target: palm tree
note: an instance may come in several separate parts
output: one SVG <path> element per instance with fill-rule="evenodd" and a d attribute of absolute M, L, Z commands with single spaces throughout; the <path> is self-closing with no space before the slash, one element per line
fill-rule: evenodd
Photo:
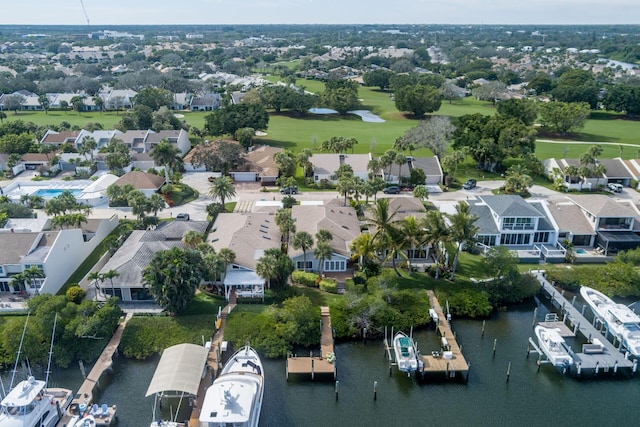
<path fill-rule="evenodd" d="M 430 244 L 434 251 L 436 267 L 435 278 L 439 279 L 440 249 L 440 245 L 449 239 L 449 230 L 446 224 L 442 212 L 435 210 L 428 211 L 424 220 L 425 230 L 424 238 L 426 243 Z"/>
<path fill-rule="evenodd" d="M 169 183 L 169 169 L 173 169 L 177 163 L 178 159 L 179 150 L 175 147 L 167 140 L 164 139 L 152 149 L 151 156 L 157 165 L 164 166 L 165 176 L 166 183 Z"/>
<path fill-rule="evenodd" d="M 522 194 L 526 193 L 533 184 L 533 179 L 528 175 L 528 171 L 526 167 L 520 164 L 516 164 L 511 167 L 507 172 L 507 176 L 505 182 L 505 192 L 509 192 L 513 193 Z"/>
<path fill-rule="evenodd" d="M 333 236 L 331 232 L 329 230 L 325 229 L 320 229 L 315 235 L 316 240 L 319 242 L 328 242 L 332 240 L 333 240 Z"/>
<path fill-rule="evenodd" d="M 306 255 L 307 251 L 313 246 L 313 237 L 309 233 L 304 231 L 300 231 L 295 234 L 293 241 L 293 245 L 294 249 L 302 249 L 303 253 L 303 271 L 306 271 L 306 259 L 307 261 Z"/>
<path fill-rule="evenodd" d="M 475 238 L 480 228 L 474 225 L 478 218 L 478 217 L 471 213 L 471 206 L 461 201 L 456 206 L 456 213 L 448 215 L 451 225 L 449 226 L 451 238 L 456 244 L 455 252 L 450 280 L 453 280 L 457 266 L 459 253 L 463 246 L 473 244 Z"/>
<path fill-rule="evenodd" d="M 224 267 L 222 280 L 224 281 L 224 277 L 226 276 L 226 272 L 229 264 L 233 263 L 235 261 L 236 255 L 234 251 L 228 248 L 222 248 L 218 253 L 218 257 L 222 262 Z"/>
<path fill-rule="evenodd" d="M 408 216 L 399 222 L 398 230 L 400 235 L 400 248 L 404 251 L 415 251 L 415 249 L 419 247 L 424 240 L 424 229 L 420 221 L 419 221 L 413 216 Z M 412 271 L 411 258 L 407 252 L 406 256 L 408 263 L 409 271 Z M 406 252 L 402 252 L 403 256 Z"/>
<path fill-rule="evenodd" d="M 97 147 L 97 143 L 95 139 L 91 136 L 87 135 L 88 136 L 84 136 L 82 140 L 82 144 L 81 148 L 83 148 L 85 152 L 91 156 L 91 160 L 93 161 L 94 155 L 94 151 Z"/>
<path fill-rule="evenodd" d="M 46 277 L 43 270 L 35 266 L 32 266 L 22 272 L 24 279 L 31 282 L 31 287 L 35 289 L 37 294 L 39 294 L 39 289 L 40 287 L 36 285 L 36 279 Z"/>
<path fill-rule="evenodd" d="M 220 202 L 223 207 L 223 212 L 224 210 L 225 200 L 234 197 L 236 193 L 232 180 L 229 177 L 223 176 L 213 180 L 209 194 L 213 198 L 216 200 L 220 200 Z"/>
<path fill-rule="evenodd" d="M 20 292 L 24 290 L 25 282 L 26 278 L 24 274 L 22 273 L 18 273 L 13 276 L 10 283 L 14 290 Z"/>
<path fill-rule="evenodd" d="M 98 272 L 99 271 L 95 271 L 88 274 L 87 278 L 88 280 L 93 281 L 94 287 L 99 291 L 101 290 L 99 286 L 98 287 L 98 282 L 102 283 L 105 279 L 104 275 Z"/>
<path fill-rule="evenodd" d="M 596 190 L 598 190 L 599 186 L 599 181 L 607 171 L 605 166 L 601 163 L 597 163 L 593 168 L 592 171 L 592 175 L 595 176 L 596 180 Z"/>
<path fill-rule="evenodd" d="M 50 103 L 48 98 L 46 94 L 42 94 L 38 96 L 38 102 L 42 108 L 45 112 L 46 116 L 48 113 L 48 111 Z"/>
<path fill-rule="evenodd" d="M 397 210 L 390 212 L 388 199 L 381 199 L 376 201 L 373 207 L 369 221 L 371 226 L 375 227 L 375 233 L 373 234 L 373 238 L 376 243 L 380 245 L 386 244 L 392 257 L 393 267 L 397 276 L 401 276 L 397 268 L 395 260 L 395 256 L 397 252 L 397 241 L 398 234 L 395 228 L 397 221 L 395 218 Z"/>
<path fill-rule="evenodd" d="M 418 185 L 414 188 L 413 192 L 413 196 L 423 201 L 428 198 L 429 193 L 427 188 L 426 185 Z"/>
<path fill-rule="evenodd" d="M 102 275 L 104 279 L 109 279 L 111 284 L 112 293 L 112 297 L 115 297 L 115 291 L 114 286 L 113 279 L 119 277 L 119 272 L 116 270 L 111 269 L 106 272 Z"/>
<path fill-rule="evenodd" d="M 164 198 L 160 195 L 156 193 L 153 193 L 148 200 L 149 209 L 153 212 L 154 216 L 156 216 L 157 218 L 158 211 L 162 211 L 165 207 L 165 202 Z"/>
<path fill-rule="evenodd" d="M 194 230 L 189 230 L 184 234 L 182 238 L 182 242 L 184 246 L 190 249 L 195 249 L 199 243 L 203 241 L 203 237 L 202 233 L 200 233 Z"/>
<path fill-rule="evenodd" d="M 322 277 L 324 269 L 324 261 L 331 258 L 333 253 L 332 249 L 329 243 L 321 241 L 318 242 L 314 251 L 314 256 L 319 262 L 319 272 Z"/>
<path fill-rule="evenodd" d="M 367 233 L 362 233 L 351 242 L 351 246 L 352 258 L 357 258 L 361 270 L 366 270 L 368 265 L 372 264 L 377 260 L 376 251 L 376 244 L 371 234 Z"/>
<path fill-rule="evenodd" d="M 261 277 L 268 281 L 267 289 L 271 288 L 271 279 L 275 278 L 279 275 L 278 268 L 277 257 L 271 252 L 267 250 L 264 254 L 258 261 L 256 265 L 256 273 Z"/>
<path fill-rule="evenodd" d="M 281 209 L 276 212 L 275 220 L 276 224 L 279 228 L 282 237 L 282 252 L 287 253 L 291 235 L 295 233 L 296 231 L 295 221 L 291 218 L 291 209 Z"/>
<path fill-rule="evenodd" d="M 402 167 L 407 163 L 407 159 L 405 155 L 402 153 L 398 153 L 393 162 L 399 166 L 398 177 L 398 184 L 401 185 L 402 183 L 402 174 L 401 176 L 402 171 Z"/>

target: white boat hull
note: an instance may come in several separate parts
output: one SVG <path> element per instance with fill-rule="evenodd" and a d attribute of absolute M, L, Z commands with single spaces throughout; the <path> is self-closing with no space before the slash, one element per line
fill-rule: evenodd
<path fill-rule="evenodd" d="M 640 357 L 640 317 L 628 307 L 626 305 L 617 303 L 602 293 L 594 289 L 586 287 L 581 287 L 580 291 L 581 295 L 590 307 L 594 314 L 607 326 L 607 330 L 635 357 Z"/>
<path fill-rule="evenodd" d="M 418 361 L 417 354 L 413 340 L 404 333 L 399 331 L 394 337 L 393 345 L 398 369 L 402 372 L 410 373 L 415 372 L 418 368 Z"/>
<path fill-rule="evenodd" d="M 207 391 L 201 407 L 199 420 L 201 427 L 225 427 L 229 425 L 236 427 L 258 427 L 264 390 L 264 369 L 257 353 L 251 347 L 247 346 L 237 352 L 227 361 L 220 374 Z"/>
<path fill-rule="evenodd" d="M 561 336 L 558 328 L 547 328 L 539 325 L 535 327 L 535 332 L 540 348 L 547 357 L 550 363 L 557 367 L 565 369 L 569 367 L 573 364 L 573 359 L 571 350 Z"/>

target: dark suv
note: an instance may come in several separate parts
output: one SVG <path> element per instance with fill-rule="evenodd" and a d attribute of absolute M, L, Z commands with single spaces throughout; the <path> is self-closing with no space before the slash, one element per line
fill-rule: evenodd
<path fill-rule="evenodd" d="M 400 192 L 400 188 L 397 186 L 390 186 L 383 189 L 383 193 L 388 194 L 399 194 Z"/>
<path fill-rule="evenodd" d="M 467 190 L 469 190 L 476 187 L 477 182 L 476 179 L 469 179 L 463 184 L 463 188 Z"/>
<path fill-rule="evenodd" d="M 297 194 L 298 190 L 296 186 L 292 186 L 294 187 L 284 187 L 280 189 L 280 193 L 284 195 L 293 195 Z"/>

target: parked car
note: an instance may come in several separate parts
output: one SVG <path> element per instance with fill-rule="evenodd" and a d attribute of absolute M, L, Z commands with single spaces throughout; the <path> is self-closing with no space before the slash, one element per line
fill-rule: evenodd
<path fill-rule="evenodd" d="M 400 188 L 397 186 L 390 186 L 383 189 L 383 193 L 388 194 L 399 194 L 400 192 Z"/>
<path fill-rule="evenodd" d="M 476 187 L 477 183 L 476 179 L 469 179 L 463 184 L 463 188 L 467 190 L 468 190 L 472 189 Z"/>
<path fill-rule="evenodd" d="M 617 183 L 608 183 L 607 185 L 608 189 L 614 192 L 618 192 L 616 193 L 622 192 L 623 188 L 623 187 L 621 184 Z"/>
<path fill-rule="evenodd" d="M 280 189 L 280 193 L 284 195 L 294 195 L 298 193 L 297 185 L 292 187 L 284 187 Z"/>
<path fill-rule="evenodd" d="M 176 220 L 187 221 L 189 221 L 190 217 L 191 216 L 187 213 L 180 213 L 176 216 Z"/>

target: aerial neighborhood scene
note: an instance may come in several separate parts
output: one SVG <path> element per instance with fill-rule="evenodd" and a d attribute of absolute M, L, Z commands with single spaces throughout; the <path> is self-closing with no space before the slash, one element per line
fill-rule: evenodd
<path fill-rule="evenodd" d="M 65 0 L 54 5 L 40 0 L 4 7 L 0 23 L 0 427 L 167 426 L 211 427 L 429 425 L 545 425 L 562 421 L 585 425 L 633 424 L 640 341 L 640 181 L 640 6 L 627 1 L 590 7 L 567 0 L 503 8 L 461 0 L 448 5 L 311 2 L 194 2 L 183 7 L 163 0 L 147 5 Z M 596 413 L 583 406 L 597 395 L 603 410 Z"/>

